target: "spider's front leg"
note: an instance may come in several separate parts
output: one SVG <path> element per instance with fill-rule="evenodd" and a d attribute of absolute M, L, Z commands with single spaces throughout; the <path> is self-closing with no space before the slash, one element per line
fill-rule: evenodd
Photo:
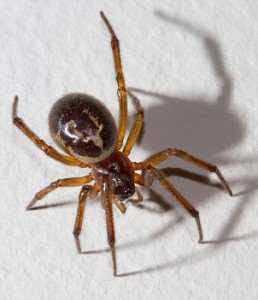
<path fill-rule="evenodd" d="M 130 91 L 127 91 L 123 72 L 122 67 L 120 51 L 119 42 L 114 30 L 111 25 L 109 21 L 103 12 L 100 12 L 101 16 L 107 27 L 110 33 L 111 37 L 111 44 L 113 55 L 116 77 L 118 87 L 117 92 L 119 103 L 119 114 L 118 133 L 118 137 L 117 150 L 120 150 L 122 146 L 126 130 L 128 117 L 127 112 L 127 94 L 131 97 L 134 106 L 136 110 L 136 116 L 131 130 L 128 137 L 124 148 L 123 153 L 128 156 L 130 153 L 138 137 L 141 130 L 143 121 L 144 113 L 139 101 Z"/>
<path fill-rule="evenodd" d="M 127 118 L 128 120 L 127 111 L 127 94 L 125 81 L 122 68 L 121 58 L 119 45 L 119 41 L 109 21 L 103 12 L 101 11 L 100 13 L 102 18 L 106 25 L 110 33 L 111 37 L 111 44 L 113 55 L 115 70 L 118 89 L 117 87 L 117 94 L 119 102 L 119 106 L 120 110 L 119 114 L 118 135 L 118 139 L 117 150 L 118 150 L 122 147 L 123 141 L 125 135 L 127 124 Z"/>
<path fill-rule="evenodd" d="M 18 96 L 15 96 L 13 104 L 12 115 L 13 122 L 30 140 L 47 155 L 56 160 L 65 164 L 72 166 L 76 166 L 84 168 L 89 167 L 89 165 L 74 158 L 74 157 L 66 155 L 60 153 L 52 147 L 39 138 L 26 124 L 17 114 Z"/>
<path fill-rule="evenodd" d="M 48 194 L 56 189 L 60 187 L 69 187 L 80 186 L 92 181 L 93 177 L 91 174 L 83 177 L 66 178 L 60 179 L 59 179 L 51 183 L 43 189 L 37 193 L 36 194 L 33 199 L 28 205 L 26 208 L 26 210 L 30 210 L 37 202 L 38 201 L 42 199 Z"/>

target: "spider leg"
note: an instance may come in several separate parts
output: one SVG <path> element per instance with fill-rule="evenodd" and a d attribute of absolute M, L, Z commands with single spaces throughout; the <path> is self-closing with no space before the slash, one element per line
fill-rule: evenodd
<path fill-rule="evenodd" d="M 21 118 L 17 116 L 17 114 L 18 96 L 15 96 L 13 104 L 13 108 L 12 115 L 13 123 L 39 148 L 47 155 L 56 160 L 65 164 L 73 166 L 78 166 L 84 168 L 89 167 L 89 165 L 78 160 L 70 156 L 66 155 L 64 155 L 60 153 L 52 147 L 47 144 L 36 135 L 24 122 Z"/>
<path fill-rule="evenodd" d="M 132 98 L 132 101 L 136 111 L 136 113 L 132 127 L 128 136 L 127 140 L 123 149 L 123 153 L 128 156 L 130 153 L 141 131 L 144 119 L 144 111 L 142 107 L 141 106 L 139 99 L 132 94 L 132 93 L 128 91 L 128 95 Z"/>
<path fill-rule="evenodd" d="M 51 183 L 46 187 L 40 191 L 35 195 L 33 199 L 26 208 L 28 210 L 29 210 L 35 205 L 38 200 L 40 200 L 45 197 L 45 196 L 59 187 L 65 187 L 80 186 L 92 181 L 93 177 L 91 174 L 90 175 L 82 177 L 69 178 L 59 179 Z"/>
<path fill-rule="evenodd" d="M 134 181 L 135 183 L 140 185 L 143 186 L 144 186 L 144 181 L 143 183 L 142 176 L 140 174 L 136 173 L 134 175 Z M 139 168 L 137 163 L 133 163 L 133 166 L 135 170 L 139 170 L 141 168 Z"/>
<path fill-rule="evenodd" d="M 80 252 L 81 254 L 81 245 L 79 237 L 81 232 L 82 225 L 84 216 L 86 202 L 89 192 L 91 192 L 91 190 L 94 190 L 94 186 L 84 185 L 81 190 L 79 197 L 79 199 L 76 217 L 73 233 L 75 238 L 76 246 L 79 254 Z"/>
<path fill-rule="evenodd" d="M 111 44 L 113 55 L 116 75 L 117 85 L 118 85 L 117 94 L 119 102 L 120 111 L 119 115 L 118 134 L 118 139 L 117 150 L 119 150 L 122 146 L 127 124 L 127 94 L 124 77 L 122 69 L 121 59 L 119 45 L 119 41 L 109 21 L 106 17 L 102 11 L 101 10 L 100 14 L 108 29 L 111 35 Z"/>
<path fill-rule="evenodd" d="M 113 201 L 116 206 L 120 211 L 120 212 L 124 214 L 126 211 L 126 205 L 125 207 L 124 203 L 120 202 L 116 197 L 117 196 L 113 195 Z"/>
<path fill-rule="evenodd" d="M 135 188 L 136 196 L 137 194 L 137 199 L 129 199 L 128 202 L 133 204 L 134 205 L 138 205 L 143 201 L 143 197 L 139 189 L 137 188 Z"/>
<path fill-rule="evenodd" d="M 112 256 L 113 266 L 113 273 L 115 277 L 117 274 L 116 252 L 115 249 L 115 235 L 114 220 L 113 216 L 112 197 L 112 193 L 110 187 L 110 183 L 109 179 L 106 175 L 103 179 L 102 193 L 101 196 L 103 201 L 106 215 L 107 233 L 108 243 L 110 247 Z"/>
<path fill-rule="evenodd" d="M 191 163 L 195 165 L 200 168 L 204 169 L 208 171 L 216 174 L 224 187 L 228 192 L 230 196 L 234 196 L 227 182 L 221 173 L 217 166 L 211 164 L 207 162 L 193 156 L 181 150 L 176 149 L 172 148 L 169 148 L 165 150 L 155 154 L 151 156 L 137 166 L 137 164 L 136 163 L 135 168 L 144 169 L 150 165 L 156 165 L 162 162 L 172 156 L 175 156 L 181 159 Z"/>
<path fill-rule="evenodd" d="M 169 191 L 176 200 L 178 200 L 191 216 L 194 217 L 197 225 L 199 236 L 199 241 L 197 242 L 201 243 L 203 240 L 203 233 L 199 215 L 199 213 L 182 195 L 166 178 L 161 171 L 157 169 L 152 166 L 148 166 L 146 170 L 148 170 L 153 176 L 155 178 Z"/>

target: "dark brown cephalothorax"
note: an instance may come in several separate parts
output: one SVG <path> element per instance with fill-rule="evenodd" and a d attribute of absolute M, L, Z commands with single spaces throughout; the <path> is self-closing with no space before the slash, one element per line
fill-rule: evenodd
<path fill-rule="evenodd" d="M 54 139 L 60 147 L 73 156 L 83 162 L 90 163 L 97 163 L 109 157 L 115 150 L 117 143 L 117 128 L 113 117 L 104 104 L 95 98 L 86 94 L 80 93 L 72 93 L 66 95 L 58 100 L 53 106 L 49 115 L 49 125 L 50 131 Z"/>
<path fill-rule="evenodd" d="M 52 107 L 49 117 L 49 125 L 52 136 L 57 143 L 68 155 L 62 154 L 39 138 L 25 123 L 17 114 L 18 97 L 15 96 L 13 107 L 13 123 L 42 150 L 49 156 L 58 161 L 71 166 L 91 169 L 87 175 L 80 177 L 59 179 L 51 183 L 36 194 L 27 207 L 29 211 L 36 203 L 58 187 L 82 186 L 79 198 L 77 213 L 73 232 L 78 252 L 81 253 L 80 234 L 82 226 L 86 202 L 90 198 L 95 199 L 101 192 L 101 202 L 106 214 L 107 238 L 111 250 L 113 265 L 113 274 L 117 276 L 117 270 L 115 244 L 115 229 L 113 215 L 113 204 L 124 214 L 126 210 L 126 204 L 130 203 L 136 205 L 140 204 L 143 199 L 140 191 L 135 185 L 150 187 L 154 179 L 158 181 L 175 198 L 179 201 L 188 213 L 195 218 L 199 235 L 199 242 L 203 242 L 203 235 L 199 213 L 167 179 L 164 175 L 156 166 L 170 157 L 175 156 L 191 163 L 200 168 L 216 174 L 227 191 L 232 196 L 231 190 L 217 167 L 185 152 L 174 148 L 169 148 L 153 155 L 141 162 L 131 162 L 128 157 L 140 134 L 144 117 L 144 113 L 139 101 L 131 92 L 127 91 L 123 74 L 118 40 L 113 29 L 102 11 L 101 16 L 111 35 L 111 44 L 114 60 L 117 84 L 117 93 L 119 104 L 119 121 L 117 130 L 113 117 L 103 103 L 93 97 L 86 94 L 77 93 L 69 94 L 59 99 Z M 124 141 L 127 125 L 127 95 L 132 99 L 136 112 L 133 123 L 126 141 Z M 138 199 L 131 199 L 135 195 Z M 93 180 L 94 184 L 90 184 Z"/>
<path fill-rule="evenodd" d="M 110 186 L 113 193 L 117 196 L 119 200 L 123 201 L 133 196 L 135 192 L 134 175 L 134 169 L 132 163 L 126 155 L 119 151 L 115 151 L 110 157 L 96 165 L 92 167 L 93 174 L 96 181 L 100 183 L 103 179 L 103 175 L 108 175 L 110 178 Z"/>

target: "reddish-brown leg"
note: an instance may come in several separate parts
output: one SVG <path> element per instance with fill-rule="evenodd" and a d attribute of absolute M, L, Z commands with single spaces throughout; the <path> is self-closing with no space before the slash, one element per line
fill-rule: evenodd
<path fill-rule="evenodd" d="M 118 139 L 117 150 L 118 150 L 122 147 L 124 136 L 126 131 L 127 123 L 127 94 L 125 82 L 123 73 L 120 54 L 119 41 L 110 23 L 102 11 L 100 13 L 102 18 L 106 25 L 111 35 L 111 45 L 113 54 L 115 69 L 117 83 L 118 87 L 117 92 L 119 102 L 120 112 L 119 116 L 118 133 Z"/>
<path fill-rule="evenodd" d="M 128 156 L 130 153 L 138 138 L 141 131 L 144 119 L 144 111 L 142 107 L 141 106 L 139 99 L 130 92 L 128 90 L 128 94 L 132 100 L 134 106 L 136 111 L 136 114 L 134 118 L 134 121 L 128 136 L 124 147 L 123 149 L 123 153 Z"/>
<path fill-rule="evenodd" d="M 86 201 L 89 193 L 92 187 L 88 185 L 84 185 L 81 190 L 79 197 L 79 201 L 77 211 L 75 223 L 73 233 L 75 238 L 76 246 L 79 254 L 80 252 L 81 254 L 81 245 L 79 237 L 80 235 L 83 221 L 85 210 Z"/>
<path fill-rule="evenodd" d="M 102 198 L 102 202 L 104 205 L 106 216 L 107 231 L 108 243 L 110 247 L 112 256 L 113 266 L 113 273 L 115 277 L 117 274 L 116 252 L 115 249 L 115 235 L 114 220 L 113 215 L 112 198 L 112 194 L 111 192 L 109 178 L 104 176 L 103 181 L 102 192 L 101 196 Z"/>
<path fill-rule="evenodd" d="M 221 173 L 217 166 L 211 164 L 207 162 L 193 156 L 181 150 L 176 149 L 172 148 L 169 148 L 165 150 L 155 154 L 151 156 L 137 166 L 137 164 L 135 164 L 135 168 L 145 169 L 150 165 L 156 165 L 162 162 L 172 156 L 175 156 L 179 158 L 189 162 L 195 165 L 200 168 L 204 169 L 208 171 L 216 174 L 226 190 L 227 190 L 230 196 L 234 196 L 227 182 Z"/>
<path fill-rule="evenodd" d="M 136 173 L 134 175 L 134 181 L 135 183 L 140 185 L 143 186 L 144 186 L 143 179 L 142 181 L 142 176 L 140 174 Z M 136 166 L 136 163 L 133 163 L 133 166 L 135 170 L 141 170 L 141 168 L 139 168 L 138 163 Z"/>
<path fill-rule="evenodd" d="M 120 212 L 124 214 L 126 211 L 126 205 L 125 207 L 124 203 L 120 202 L 116 197 L 117 196 L 113 195 L 113 201 L 116 206 L 120 211 Z"/>
<path fill-rule="evenodd" d="M 134 205 L 138 205 L 143 201 L 143 197 L 139 189 L 137 188 L 135 188 L 136 196 L 137 194 L 137 199 L 129 199 L 128 202 L 133 204 Z"/>
<path fill-rule="evenodd" d="M 191 216 L 195 218 L 199 234 L 199 242 L 200 244 L 203 240 L 203 233 L 199 215 L 199 212 L 182 196 L 180 192 L 178 192 L 174 186 L 170 183 L 162 173 L 162 172 L 152 166 L 148 166 L 147 169 L 150 173 L 148 175 L 152 174 L 152 176 L 158 180 L 171 194 L 175 199 L 179 201 L 182 205 L 188 212 Z M 144 172 L 143 175 L 144 177 Z"/>
<path fill-rule="evenodd" d="M 29 204 L 26 209 L 29 210 L 35 205 L 37 201 L 43 199 L 45 196 L 59 187 L 67 187 L 80 186 L 92 181 L 93 177 L 92 175 L 88 175 L 88 176 L 73 178 L 69 178 L 59 179 L 53 182 L 36 194 L 33 199 Z"/>
<path fill-rule="evenodd" d="M 52 147 L 47 144 L 36 135 L 24 122 L 21 118 L 17 116 L 17 112 L 18 96 L 15 96 L 13 104 L 13 108 L 12 115 L 13 122 L 30 140 L 47 155 L 56 160 L 63 163 L 68 165 L 81 167 L 84 168 L 89 167 L 89 165 L 78 160 L 70 156 L 66 155 L 64 155 L 60 153 Z"/>

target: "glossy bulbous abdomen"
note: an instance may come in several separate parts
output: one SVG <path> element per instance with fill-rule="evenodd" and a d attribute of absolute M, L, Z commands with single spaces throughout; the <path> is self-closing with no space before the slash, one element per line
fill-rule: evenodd
<path fill-rule="evenodd" d="M 92 164 L 99 162 L 105 159 L 113 153 L 117 144 L 117 131 L 115 122 L 110 112 L 103 103 L 93 97 L 86 94 L 78 93 L 71 93 L 73 94 L 68 94 L 58 100 L 52 107 L 49 116 L 49 125 L 50 131 L 56 143 L 68 153 L 81 161 Z"/>

